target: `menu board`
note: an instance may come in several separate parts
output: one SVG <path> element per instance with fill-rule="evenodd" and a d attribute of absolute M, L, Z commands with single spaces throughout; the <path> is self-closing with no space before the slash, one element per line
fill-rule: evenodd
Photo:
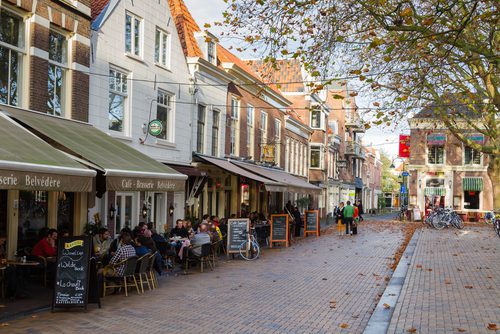
<path fill-rule="evenodd" d="M 59 238 L 58 243 L 57 266 L 56 271 L 52 309 L 58 308 L 84 307 L 86 310 L 88 299 L 89 273 L 90 247 L 90 238 L 85 236 L 79 237 L 65 237 Z"/>
<path fill-rule="evenodd" d="M 237 219 L 229 219 L 228 222 L 227 245 L 227 254 L 234 253 L 239 253 L 240 248 L 241 244 L 247 240 L 247 236 L 249 229 L 250 220 L 246 218 L 241 218 Z"/>
<path fill-rule="evenodd" d="M 304 235 L 307 236 L 307 234 L 315 234 L 318 236 L 320 235 L 319 218 L 319 211 L 317 210 L 312 210 L 310 211 L 305 211 L 304 220 L 304 225 L 305 223 L 304 230 Z"/>
<path fill-rule="evenodd" d="M 270 246 L 272 249 L 273 242 L 282 242 L 286 243 L 287 248 L 289 244 L 289 231 L 288 218 L 289 216 L 285 214 L 279 215 L 271 215 L 271 221 L 270 242 Z"/>

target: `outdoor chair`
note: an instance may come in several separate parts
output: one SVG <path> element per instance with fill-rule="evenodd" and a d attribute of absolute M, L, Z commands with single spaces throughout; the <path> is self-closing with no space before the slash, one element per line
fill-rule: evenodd
<path fill-rule="evenodd" d="M 133 256 L 120 262 L 110 266 L 115 269 L 121 265 L 125 264 L 124 272 L 122 276 L 103 276 L 103 298 L 106 294 L 106 289 L 111 288 L 125 288 L 125 295 L 128 296 L 128 288 L 135 286 L 138 294 L 140 294 L 139 287 L 135 276 L 135 272 L 138 260 L 137 256 Z"/>
<path fill-rule="evenodd" d="M 47 283 L 48 283 L 50 279 L 49 275 L 49 271 L 47 260 L 47 259 L 41 256 L 26 255 L 27 261 L 35 261 L 39 263 L 37 267 L 32 268 L 35 269 L 40 270 L 41 274 L 42 282 L 43 287 L 47 287 Z M 50 274 L 55 276 L 55 272 L 51 273 Z"/>
<path fill-rule="evenodd" d="M 136 271 L 136 281 L 138 278 L 142 294 L 144 294 L 144 285 L 147 284 L 149 290 L 151 290 L 151 286 L 148 278 L 148 274 L 150 258 L 150 254 L 149 253 L 144 255 L 137 260 Z"/>
<path fill-rule="evenodd" d="M 153 289 L 158 287 L 158 283 L 155 271 L 154 266 L 155 259 L 157 252 L 156 252 L 152 254 L 149 254 L 148 265 L 146 272 L 148 281 L 151 285 Z"/>
<path fill-rule="evenodd" d="M 167 260 L 172 266 L 171 270 L 173 270 L 173 267 L 175 263 L 177 256 L 177 254 L 175 250 L 168 242 L 157 242 L 156 245 L 157 249 L 163 260 Z"/>
<path fill-rule="evenodd" d="M 212 244 L 210 243 L 206 243 L 208 244 L 205 244 L 193 247 L 191 250 L 198 248 L 202 248 L 200 250 L 200 256 L 197 256 L 188 251 L 185 257 L 185 270 L 187 271 L 189 268 L 189 262 L 199 262 L 200 264 L 200 270 L 202 273 L 204 269 L 204 265 L 208 263 L 208 264 L 211 268 L 213 271 L 213 265 L 211 259 L 212 255 L 211 252 L 212 248 Z"/>

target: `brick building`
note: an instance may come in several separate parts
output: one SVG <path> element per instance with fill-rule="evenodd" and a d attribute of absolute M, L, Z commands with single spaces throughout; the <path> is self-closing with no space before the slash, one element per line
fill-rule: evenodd
<path fill-rule="evenodd" d="M 472 215 L 487 210 L 493 210 L 493 194 L 492 183 L 487 172 L 489 157 L 465 145 L 450 133 L 441 122 L 437 121 L 431 109 L 425 109 L 409 121 L 410 127 L 410 151 L 409 170 L 410 174 L 409 187 L 409 206 L 417 207 L 421 210 L 430 210 L 434 207 L 451 207 L 459 211 Z M 469 138 L 479 144 L 486 144 L 488 140 L 484 135 L 476 133 L 473 129 L 469 129 L 464 125 L 463 131 Z"/>

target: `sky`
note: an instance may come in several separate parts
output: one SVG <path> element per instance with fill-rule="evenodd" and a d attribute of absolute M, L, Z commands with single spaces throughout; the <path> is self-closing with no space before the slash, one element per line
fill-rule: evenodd
<path fill-rule="evenodd" d="M 403 130 L 408 128 L 406 124 L 397 129 L 376 127 L 370 129 L 365 133 L 363 141 L 366 146 L 372 145 L 376 148 L 382 150 L 392 158 L 397 157 L 398 149 L 399 134 L 408 133 L 408 130 Z M 227 4 L 222 0 L 184 0 L 189 10 L 200 27 L 203 27 L 205 23 L 212 23 L 216 21 L 222 21 L 223 18 L 222 13 L 227 8 Z M 358 95 L 356 104 L 360 107 L 369 107 L 370 101 Z M 226 38 L 222 38 L 220 43 L 224 46 L 227 47 L 236 42 Z M 218 36 L 219 28 L 212 25 L 211 32 Z M 230 50 L 244 59 L 245 55 L 240 55 L 234 50 Z"/>

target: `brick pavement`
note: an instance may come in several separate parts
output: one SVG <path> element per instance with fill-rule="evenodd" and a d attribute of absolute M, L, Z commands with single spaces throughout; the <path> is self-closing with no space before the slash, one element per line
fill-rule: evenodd
<path fill-rule="evenodd" d="M 92 305 L 87 313 L 77 311 L 52 313 L 46 312 L 30 317 L 9 322 L 8 326 L 0 327 L 2 333 L 217 333 L 360 333 L 366 325 L 379 295 L 383 292 L 386 276 L 390 275 L 388 265 L 396 249 L 403 239 L 400 229 L 390 225 L 371 222 L 360 226 L 360 235 L 353 237 L 338 237 L 335 230 L 320 238 L 310 237 L 288 249 L 265 250 L 262 258 L 254 262 L 236 260 L 219 262 L 215 270 L 186 276 L 160 278 L 160 289 L 137 296 L 134 292 L 127 298 L 122 295 L 106 297 L 103 301 L 103 309 L 99 310 Z M 341 324 L 347 324 L 348 328 L 340 328 Z"/>
<path fill-rule="evenodd" d="M 464 230 L 446 229 L 439 231 L 425 227 L 420 235 L 401 294 L 395 308 L 388 333 L 434 333 L 439 334 L 450 333 L 495 333 L 495 330 L 487 330 L 488 323 L 493 323 L 500 327 L 500 240 L 489 226 L 467 225 Z"/>

